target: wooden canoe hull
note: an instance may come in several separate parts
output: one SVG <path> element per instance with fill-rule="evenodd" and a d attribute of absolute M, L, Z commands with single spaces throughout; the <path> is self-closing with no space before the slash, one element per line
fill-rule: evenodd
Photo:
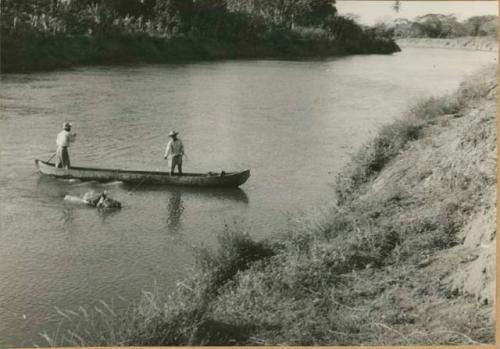
<path fill-rule="evenodd" d="M 250 170 L 246 170 L 238 172 L 227 172 L 224 176 L 199 173 L 186 173 L 182 175 L 175 175 L 171 176 L 169 172 L 151 171 L 142 171 L 96 168 L 72 167 L 68 169 L 60 168 L 56 168 L 53 164 L 37 159 L 35 163 L 39 173 L 50 176 L 66 179 L 70 179 L 91 180 L 103 182 L 114 181 L 121 181 L 129 183 L 137 183 L 180 186 L 213 187 L 236 187 L 241 185 L 246 182 L 250 175 Z"/>

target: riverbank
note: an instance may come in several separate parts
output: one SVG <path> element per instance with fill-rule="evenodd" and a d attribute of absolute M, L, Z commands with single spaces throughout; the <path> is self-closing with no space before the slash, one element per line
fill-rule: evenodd
<path fill-rule="evenodd" d="M 230 226 L 220 237 L 220 248 L 215 252 L 205 249 L 197 251 L 198 265 L 192 276 L 178 284 L 176 294 L 168 296 L 160 290 L 145 294 L 143 300 L 125 316 L 117 317 L 112 310 L 104 307 L 91 316 L 84 311 L 62 315 L 79 327 L 49 338 L 49 344 L 66 345 L 282 345 L 379 345 L 492 343 L 495 338 L 495 305 L 496 185 L 496 70 L 491 68 L 468 78 L 454 94 L 422 101 L 416 104 L 398 121 L 381 129 L 377 137 L 360 150 L 351 163 L 337 178 L 335 203 L 293 219 L 289 233 L 269 241 L 254 242 L 243 227 Z"/>
<path fill-rule="evenodd" d="M 65 68 L 82 65 L 113 65 L 147 63 L 170 63 L 192 61 L 204 61 L 228 59 L 248 59 L 259 58 L 282 59 L 296 59 L 310 57 L 320 57 L 337 56 L 353 54 L 390 54 L 401 50 L 392 40 L 382 39 L 366 39 L 358 41 L 338 42 L 322 40 L 306 40 L 299 37 L 277 34 L 264 41 L 256 42 L 226 41 L 211 39 L 199 39 L 181 38 L 165 39 L 146 36 L 98 38 L 84 36 L 76 37 L 36 37 L 16 39 L 12 38 L 2 38 L 1 47 L 1 73 L 24 73 Z"/>
<path fill-rule="evenodd" d="M 491 51 L 498 51 L 498 40 L 492 37 L 486 36 L 480 37 L 468 37 L 446 38 L 404 38 L 395 40 L 401 48 L 409 47 L 418 48 L 438 48 L 461 49 L 468 50 Z"/>

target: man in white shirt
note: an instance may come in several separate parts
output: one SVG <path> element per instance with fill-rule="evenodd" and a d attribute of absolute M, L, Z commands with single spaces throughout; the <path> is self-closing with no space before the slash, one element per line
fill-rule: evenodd
<path fill-rule="evenodd" d="M 71 133 L 71 123 L 65 122 L 63 125 L 63 129 L 57 136 L 56 142 L 57 148 L 56 152 L 55 167 L 60 168 L 70 168 L 70 162 L 68 150 L 70 143 L 74 141 L 76 137 L 76 133 Z"/>
<path fill-rule="evenodd" d="M 168 136 L 172 138 L 168 143 L 165 152 L 164 158 L 166 161 L 170 155 L 172 157 L 171 162 L 171 167 L 170 174 L 173 175 L 175 167 L 177 166 L 179 174 L 182 175 L 182 158 L 184 154 L 184 149 L 181 139 L 177 138 L 178 132 L 174 131 L 171 131 Z"/>

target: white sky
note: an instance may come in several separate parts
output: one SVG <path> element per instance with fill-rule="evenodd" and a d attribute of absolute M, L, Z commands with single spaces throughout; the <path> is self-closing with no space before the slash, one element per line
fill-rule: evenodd
<path fill-rule="evenodd" d="M 361 0 L 337 0 L 336 6 L 340 15 L 349 13 L 358 15 L 360 23 L 370 25 L 382 20 L 389 20 L 397 18 L 404 18 L 413 19 L 418 16 L 430 13 L 447 14 L 455 14 L 459 20 L 478 15 L 498 15 L 498 2 L 494 0 L 490 1 L 411 1 L 405 0 L 401 1 L 400 10 L 398 14 L 393 8 L 395 1 Z"/>

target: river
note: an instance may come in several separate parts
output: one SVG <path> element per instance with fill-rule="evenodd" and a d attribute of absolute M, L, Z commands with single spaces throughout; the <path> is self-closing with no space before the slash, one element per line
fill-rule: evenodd
<path fill-rule="evenodd" d="M 392 55 L 368 55 L 316 60 L 285 61 L 263 60 L 115 67 L 84 67 L 61 71 L 23 75 L 5 75 L 1 77 L 0 152 L 0 347 L 45 344 L 39 333 L 54 332 L 61 318 L 55 309 L 74 309 L 79 306 L 92 307 L 103 300 L 120 311 L 127 301 L 136 302 L 143 291 L 155 285 L 163 292 L 173 291 L 176 282 L 190 272 L 193 260 L 192 245 L 216 246 L 216 235 L 227 226 L 237 225 L 259 239 L 285 230 L 291 216 L 332 200 L 334 176 L 365 141 L 375 135 L 380 126 L 401 117 L 410 104 L 424 97 L 452 91 L 464 77 L 486 63 L 496 61 L 497 53 L 436 49 L 408 49 Z M 104 184 L 43 178 L 36 173 L 33 158 L 50 158 L 55 148 L 55 137 L 64 121 L 71 121 L 78 137 L 70 152 L 73 165 L 152 170 L 168 168 L 163 156 L 169 130 L 178 130 L 186 148 L 185 171 L 226 171 L 251 168 L 251 178 L 238 190 L 201 190 L 166 188 L 142 185 L 135 188 L 119 182 Z M 105 213 L 63 201 L 64 194 L 80 195 L 91 189 L 106 190 L 124 205 L 120 211 Z"/>

